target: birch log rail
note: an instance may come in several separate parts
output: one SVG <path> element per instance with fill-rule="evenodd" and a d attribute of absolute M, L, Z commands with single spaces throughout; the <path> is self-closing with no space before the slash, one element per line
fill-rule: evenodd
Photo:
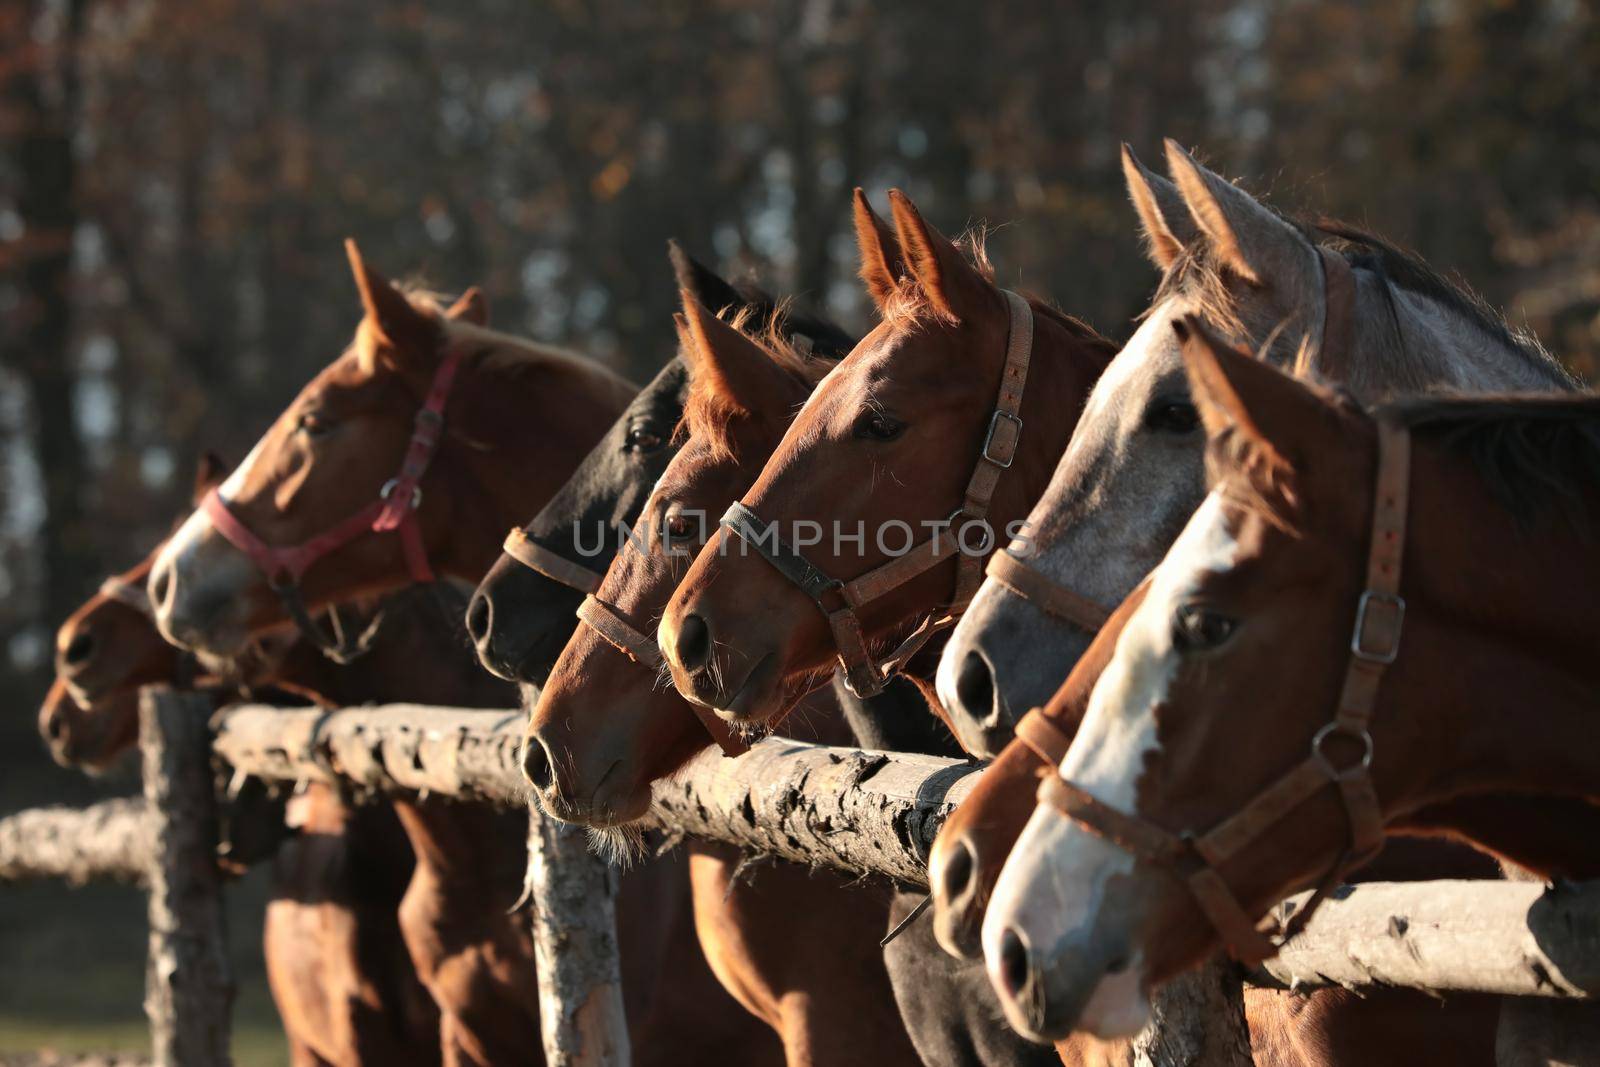
<path fill-rule="evenodd" d="M 101 879 L 142 885 L 151 859 L 152 843 L 147 808 L 142 798 L 117 798 L 79 809 L 60 807 L 30 809 L 0 819 L 0 883 L 42 879 L 61 879 L 75 886 Z"/>

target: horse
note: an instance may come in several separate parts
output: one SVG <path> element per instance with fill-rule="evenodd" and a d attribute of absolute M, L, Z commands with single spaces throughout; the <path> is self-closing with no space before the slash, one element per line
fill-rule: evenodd
<path fill-rule="evenodd" d="M 1300 364 L 1369 398 L 1428 389 L 1569 389 L 1573 381 L 1534 341 L 1513 334 L 1466 292 L 1446 282 L 1415 257 L 1336 222 L 1308 230 L 1289 223 L 1168 141 L 1167 155 L 1174 182 L 1152 174 L 1124 145 L 1123 168 L 1153 262 L 1166 273 L 1143 323 L 1103 376 L 1046 492 L 1028 519 L 1027 539 L 991 562 L 991 573 L 953 634 L 939 665 L 938 694 L 965 743 L 989 755 L 1010 735 L 1017 714 L 1045 702 L 1088 645 L 1096 627 L 1070 604 L 1115 605 L 1155 566 L 1204 495 L 1203 440 L 1170 322 L 1192 313 L 1275 365 Z M 974 849 L 1005 846 L 988 823 L 988 844 L 967 841 L 957 827 L 942 834 L 929 859 L 937 930 L 952 953 L 975 956 L 982 908 L 1005 853 L 979 861 Z"/>
<path fill-rule="evenodd" d="M 705 542 L 707 518 L 745 490 L 817 381 L 832 365 L 800 355 L 779 339 L 757 339 L 718 319 L 685 293 L 682 324 L 693 384 L 680 436 L 685 443 L 656 486 L 626 546 L 578 613 L 584 622 L 564 650 L 529 721 L 525 766 L 545 809 L 565 819 L 603 827 L 625 826 L 648 811 L 651 783 L 670 775 L 707 744 L 730 744 L 726 725 L 657 683 L 659 653 L 644 621 L 655 619 L 674 589 L 690 552 Z M 931 941 L 909 954 L 910 939 L 898 938 L 887 957 L 893 999 L 883 984 L 886 960 L 871 949 L 883 929 L 884 909 L 867 906 L 840 876 L 802 878 L 795 868 L 771 872 L 811 889 L 786 916 L 782 942 L 773 942 L 764 926 L 738 922 L 702 922 L 702 940 L 729 988 L 784 1036 L 790 1062 L 912 1061 L 929 1063 L 1028 1062 L 1030 1048 L 995 1026 L 993 1003 L 975 1026 L 958 1026 L 963 1011 L 989 998 L 977 972 L 979 998 L 952 996 L 959 984 Z M 837 716 L 813 705 L 785 729 L 787 736 L 842 742 Z M 904 739 L 868 724 L 872 737 L 856 732 L 856 743 Z M 852 967 L 840 967 L 839 944 L 855 948 Z M 805 949 L 827 944 L 825 954 Z"/>
<path fill-rule="evenodd" d="M 1121 162 L 1151 260 L 1164 273 L 1150 309 L 1103 377 L 1047 488 L 1027 519 L 1026 538 L 991 563 L 989 576 L 954 630 L 937 670 L 937 692 L 968 749 L 992 757 L 1008 741 L 1017 716 L 1046 702 L 1090 642 L 1097 615 L 1121 601 L 1158 563 L 1203 496 L 1200 430 L 1169 323 L 1185 314 L 1198 314 L 1225 336 L 1280 366 L 1288 365 L 1305 349 L 1310 368 L 1368 400 L 1441 388 L 1463 391 L 1571 389 L 1574 381 L 1535 343 L 1513 333 L 1475 298 L 1440 277 L 1419 259 L 1343 223 L 1296 226 L 1208 169 L 1170 139 L 1165 146 L 1171 182 L 1147 170 L 1125 144 Z"/>
<path fill-rule="evenodd" d="M 811 396 L 749 491 L 729 511 L 672 596 L 659 627 L 660 646 L 677 690 L 686 698 L 738 723 L 772 722 L 833 673 L 836 658 L 855 693 L 874 695 L 958 612 L 977 585 L 984 555 L 997 543 L 993 532 L 1023 515 L 1043 486 L 1112 347 L 1085 325 L 1045 305 L 999 289 L 980 249 L 972 263 L 897 190 L 890 193 L 896 230 L 892 232 L 857 189 L 854 216 L 865 282 L 882 320 Z M 823 539 L 819 520 L 833 522 L 835 537 Z M 911 669 L 907 676 L 929 683 L 931 671 Z M 935 533 L 919 542 L 914 523 Z"/>
<path fill-rule="evenodd" d="M 163 636 L 177 646 L 228 655 L 262 632 L 295 624 L 310 641 L 345 659 L 359 651 L 349 634 L 323 632 L 310 615 L 324 607 L 443 577 L 476 583 L 494 561 L 502 530 L 544 504 L 624 407 L 634 391 L 623 379 L 571 353 L 490 331 L 475 289 L 448 311 L 423 294 L 402 292 L 364 261 L 353 241 L 346 244 L 364 314 L 351 345 L 303 388 L 239 467 L 203 503 L 164 546 L 150 574 L 149 592 Z"/>
<path fill-rule="evenodd" d="M 672 436 L 681 418 L 688 385 L 686 367 L 675 355 L 634 399 L 540 514 L 507 539 L 504 552 L 484 577 L 468 606 L 467 625 L 484 668 L 504 678 L 525 683 L 542 682 L 571 632 L 573 615 L 584 595 L 599 580 L 619 546 L 618 532 L 632 526 L 648 493 L 676 451 Z M 770 296 L 754 285 L 729 283 L 671 240 L 668 252 L 680 291 L 689 291 L 705 306 L 719 312 L 742 312 L 760 322 L 776 322 L 793 343 L 823 358 L 837 360 L 853 347 L 853 340 L 835 324 Z"/>
<path fill-rule="evenodd" d="M 1570 835 L 1565 852 L 1551 849 L 1548 829 L 1507 826 L 1537 797 L 1588 808 L 1597 769 L 1584 744 L 1596 682 L 1584 572 L 1600 497 L 1600 400 L 1558 394 L 1397 400 L 1369 412 L 1347 395 L 1296 379 L 1234 348 L 1195 317 L 1178 324 L 1186 373 L 1207 441 L 1208 496 L 1123 617 L 1122 631 L 1055 771 L 1042 779 L 1038 803 L 998 882 L 982 931 L 990 970 L 1014 1023 L 1042 1036 L 1075 1028 L 1114 1034 L 1142 1024 L 1149 990 L 1224 944 L 1247 961 L 1272 953 L 1253 921 L 1293 891 L 1328 887 L 1396 831 L 1448 832 L 1547 877 L 1593 877 L 1597 863 L 1592 834 Z M 1315 908 L 1320 892 L 1288 924 L 1291 934 Z M 1542 710 L 1533 727 L 1524 712 L 1531 692 Z"/>

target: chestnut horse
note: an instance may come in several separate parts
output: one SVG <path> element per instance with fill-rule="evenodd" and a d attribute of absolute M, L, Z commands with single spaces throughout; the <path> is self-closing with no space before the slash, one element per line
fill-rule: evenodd
<path fill-rule="evenodd" d="M 508 548 L 481 581 L 468 609 L 467 624 L 483 667 L 502 677 L 523 682 L 541 683 L 572 631 L 573 615 L 587 588 L 604 573 L 619 546 L 619 532 L 631 528 L 645 499 L 676 450 L 673 434 L 681 418 L 688 385 L 686 367 L 676 355 L 639 394 L 539 515 L 507 540 Z M 730 283 L 690 256 L 674 241 L 669 243 L 669 254 L 680 291 L 690 291 L 702 305 L 722 313 L 742 312 L 754 322 L 773 323 L 795 345 L 825 359 L 841 359 L 855 344 L 852 338 L 833 323 L 775 299 L 754 285 Z"/>
<path fill-rule="evenodd" d="M 763 343 L 716 319 L 685 293 L 684 324 L 693 385 L 685 419 L 686 442 L 653 491 L 632 537 L 580 613 L 585 622 L 560 656 L 530 721 L 525 766 L 545 806 L 561 817 L 599 826 L 623 825 L 648 811 L 651 782 L 670 775 L 712 740 L 726 741 L 724 724 L 657 684 L 658 655 L 651 629 L 692 553 L 705 542 L 711 517 L 747 488 L 828 365 L 801 358 L 781 343 Z M 1050 1056 L 999 1028 L 981 974 L 961 975 L 930 940 L 901 936 L 889 949 L 891 1001 L 873 942 L 884 930 L 884 909 L 867 905 L 839 877 L 817 875 L 784 918 L 785 938 L 775 943 L 761 926 L 740 921 L 713 923 L 708 907 L 701 919 L 702 938 L 726 985 L 785 1038 L 792 1062 L 851 1062 L 911 1057 L 908 1034 L 925 1064 L 1019 1063 Z M 839 742 L 842 738 L 815 734 L 829 724 L 808 714 L 792 735 Z M 859 709 L 872 736 L 856 735 L 858 743 L 906 733 L 875 728 L 871 710 Z M 855 949 L 847 968 L 836 955 L 839 944 Z M 801 872 L 783 866 L 772 874 L 793 882 Z M 898 1001 L 905 1025 L 893 1013 Z"/>
<path fill-rule="evenodd" d="M 313 610 L 441 576 L 477 582 L 495 559 L 503 530 L 544 503 L 611 424 L 634 391 L 625 381 L 575 355 L 518 340 L 478 325 L 482 312 L 447 314 L 428 298 L 400 291 L 364 262 L 352 241 L 346 246 L 365 313 L 351 346 L 305 386 L 247 458 L 170 539 L 153 567 L 148 587 L 162 633 L 181 647 L 231 654 L 261 632 L 296 622 L 308 639 L 345 658 L 353 652 L 345 635 L 324 633 L 308 617 Z"/>
<path fill-rule="evenodd" d="M 976 590 L 983 556 L 1041 492 L 1092 385 L 1111 354 L 1111 346 L 1078 321 L 995 287 L 985 263 L 975 267 L 897 191 L 890 193 L 898 238 L 856 192 L 855 221 L 865 281 L 883 320 L 812 395 L 756 481 L 689 569 L 660 622 L 660 646 L 680 694 L 739 723 L 773 722 L 841 664 L 855 692 L 871 695 Z M 807 524 L 844 534 L 792 545 Z M 901 637 L 909 638 L 883 661 L 882 647 Z"/>
<path fill-rule="evenodd" d="M 1044 1036 L 1076 1027 L 1109 1034 L 1142 1024 L 1149 990 L 1225 943 L 1246 959 L 1272 952 L 1250 924 L 1288 893 L 1334 881 L 1394 831 L 1448 832 L 1547 876 L 1593 876 L 1593 834 L 1568 832 L 1564 855 L 1548 827 L 1515 825 L 1547 797 L 1562 811 L 1589 810 L 1595 771 L 1581 742 L 1597 680 L 1586 632 L 1586 582 L 1572 570 L 1589 557 L 1600 482 L 1600 403 L 1591 398 L 1529 397 L 1410 401 L 1367 414 L 1348 399 L 1294 379 L 1218 341 L 1197 319 L 1185 320 L 1182 354 L 1206 437 L 1210 494 L 1136 600 L 1120 610 L 1122 631 L 1067 746 L 998 882 L 983 927 L 986 958 L 1012 1021 Z M 1544 713 L 1533 730 L 1524 714 L 1531 691 Z M 1194 893 L 1195 872 L 1210 869 L 1214 892 Z M 1194 833 L 1195 846 L 1169 847 L 1180 830 Z M 1486 557 L 1506 561 L 1491 574 L 1480 566 Z"/>
<path fill-rule="evenodd" d="M 1337 222 L 1302 228 L 1287 221 L 1168 141 L 1166 151 L 1172 182 L 1147 171 L 1124 145 L 1123 162 L 1129 193 L 1143 226 L 1150 255 L 1164 277 L 1141 326 L 1108 367 L 1047 489 L 1028 518 L 1028 541 L 990 564 L 991 572 L 948 642 L 938 670 L 938 693 L 969 750 L 991 756 L 1008 741 L 1015 718 L 1048 699 L 1093 636 L 1074 604 L 1114 606 L 1157 564 L 1204 495 L 1199 426 L 1169 324 L 1186 313 L 1198 315 L 1218 332 L 1283 367 L 1303 353 L 1313 371 L 1369 400 L 1442 388 L 1469 391 L 1569 389 L 1575 384 L 1553 359 L 1416 258 Z"/>

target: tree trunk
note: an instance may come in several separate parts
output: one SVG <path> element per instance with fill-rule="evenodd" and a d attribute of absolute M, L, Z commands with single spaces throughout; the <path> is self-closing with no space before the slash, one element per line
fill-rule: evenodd
<path fill-rule="evenodd" d="M 1200 970 L 1178 977 L 1157 991 L 1152 1000 L 1152 1020 L 1133 1041 L 1134 1067 L 1250 1067 L 1254 1063 L 1243 1005 L 1243 983 L 1235 967 L 1219 955 Z"/>

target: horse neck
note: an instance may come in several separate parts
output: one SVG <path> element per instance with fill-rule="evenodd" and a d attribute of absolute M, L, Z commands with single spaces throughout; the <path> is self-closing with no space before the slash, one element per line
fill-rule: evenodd
<path fill-rule="evenodd" d="M 500 810 L 484 803 L 413 799 L 408 797 L 394 799 L 393 808 L 414 851 L 419 872 L 436 881 L 451 884 L 493 887 L 494 893 L 514 893 L 525 870 L 525 818 L 522 812 Z"/>
<path fill-rule="evenodd" d="M 627 383 L 598 367 L 555 356 L 533 356 L 526 364 L 502 357 L 488 367 L 477 365 L 461 374 L 451 406 L 455 414 L 435 464 L 446 476 L 439 479 L 448 495 L 448 546 L 434 566 L 444 574 L 476 584 L 498 556 L 505 531 L 538 512 L 585 457 L 622 410 L 634 390 Z"/>
<path fill-rule="evenodd" d="M 1411 736 L 1416 757 L 1389 772 L 1406 776 L 1387 788 L 1402 811 L 1472 793 L 1586 796 L 1600 776 L 1600 758 L 1592 744 L 1594 721 L 1593 693 L 1600 690 L 1600 658 L 1591 639 L 1592 591 L 1600 581 L 1600 563 L 1587 540 L 1552 514 L 1533 522 L 1510 514 L 1492 498 L 1468 463 L 1419 446 L 1412 471 L 1411 533 L 1404 568 L 1408 616 L 1399 658 L 1383 684 L 1384 713 L 1399 718 Z M 1471 833 L 1473 817 L 1458 828 Z"/>
<path fill-rule="evenodd" d="M 1551 391 L 1573 388 L 1551 364 L 1507 343 L 1434 297 L 1404 289 L 1367 270 L 1356 271 L 1356 293 L 1351 353 L 1326 357 L 1340 364 L 1336 378 L 1362 400 L 1369 401 L 1442 389 L 1473 393 Z M 1322 367 L 1324 358 L 1320 353 L 1313 368 Z"/>

